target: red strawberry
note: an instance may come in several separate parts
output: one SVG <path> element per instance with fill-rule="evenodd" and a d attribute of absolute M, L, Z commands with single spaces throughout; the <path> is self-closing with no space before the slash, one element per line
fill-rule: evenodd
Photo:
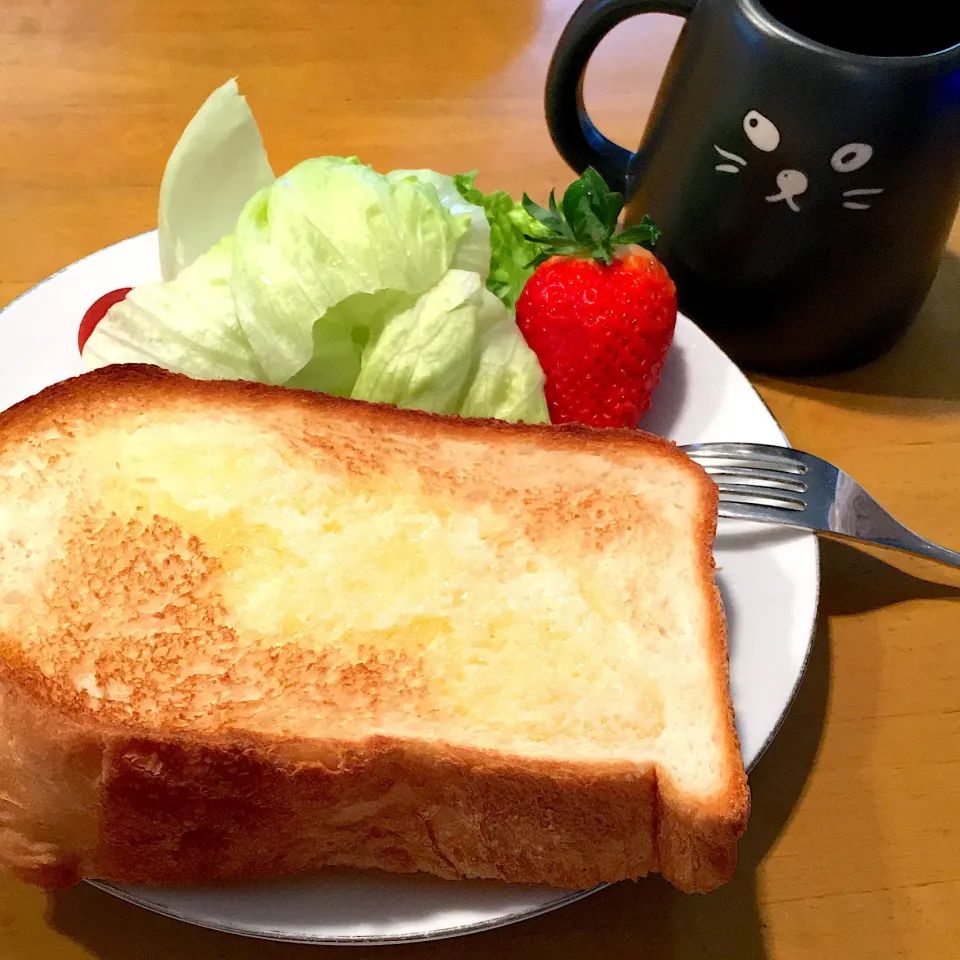
<path fill-rule="evenodd" d="M 516 305 L 517 324 L 544 369 L 546 397 L 552 423 L 576 422 L 597 427 L 635 427 L 649 407 L 674 332 L 677 312 L 675 287 L 664 266 L 645 248 L 657 240 L 658 231 L 646 217 L 639 225 L 614 233 L 623 197 L 610 191 L 598 173 L 589 169 L 564 195 L 560 211 L 551 193 L 549 211 L 523 198 L 524 208 L 545 227 L 549 236 L 528 237 L 545 248 Z"/>

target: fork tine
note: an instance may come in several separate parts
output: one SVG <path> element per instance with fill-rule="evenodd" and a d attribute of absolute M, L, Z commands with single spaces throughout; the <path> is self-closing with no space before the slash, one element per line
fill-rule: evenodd
<path fill-rule="evenodd" d="M 775 507 L 785 510 L 796 511 L 803 511 L 806 506 L 805 502 L 800 496 L 786 492 L 781 492 L 771 488 L 734 483 L 721 482 L 717 483 L 721 502 L 760 505 Z"/>
<path fill-rule="evenodd" d="M 757 521 L 763 521 L 791 526 L 798 526 L 810 529 L 810 524 L 805 522 L 802 513 L 759 504 L 745 504 L 720 500 L 718 515 L 723 518 L 736 520 Z"/>
<path fill-rule="evenodd" d="M 692 458 L 699 461 L 707 460 L 713 463 L 722 462 L 732 466 L 755 467 L 761 469 L 778 469 L 784 472 L 794 474 L 803 474 L 807 472 L 807 465 L 793 457 L 783 448 L 757 444 L 720 442 L 685 445 L 682 449 Z"/>
<path fill-rule="evenodd" d="M 801 479 L 796 479 L 799 475 L 789 475 L 779 471 L 755 467 L 731 466 L 716 464 L 707 457 L 701 465 L 708 474 L 718 483 L 725 478 L 731 478 L 733 482 L 747 482 L 752 481 L 756 486 L 802 493 L 807 491 L 807 483 Z"/>

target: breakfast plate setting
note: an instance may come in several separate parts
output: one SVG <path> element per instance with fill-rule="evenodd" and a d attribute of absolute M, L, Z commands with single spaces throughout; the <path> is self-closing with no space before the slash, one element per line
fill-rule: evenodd
<path fill-rule="evenodd" d="M 245 103 L 229 83 L 204 105 L 171 158 L 161 191 L 159 230 L 132 237 L 70 265 L 21 296 L 0 313 L 0 410 L 5 410 L 64 380 L 105 375 L 105 408 L 122 407 L 135 387 L 110 382 L 108 370 L 118 363 L 148 363 L 203 380 L 250 380 L 469 417 L 545 421 L 573 399 L 552 381 L 548 345 L 539 350 L 532 284 L 518 303 L 529 273 L 518 279 L 496 251 L 508 242 L 509 227 L 496 219 L 493 202 L 474 188 L 472 176 L 457 180 L 427 171 L 396 171 L 384 178 L 349 159 L 310 161 L 276 181 Z M 254 937 L 314 944 L 383 944 L 444 938 L 497 927 L 562 907 L 599 889 L 438 877 L 335 866 L 290 877 L 181 885 L 123 883 L 82 876 L 105 891 L 147 909 L 197 925 Z M 720 519 L 712 553 L 729 636 L 729 687 L 743 767 L 748 772 L 758 761 L 790 707 L 810 654 L 819 592 L 818 549 L 813 533 Z M 787 437 L 741 371 L 706 334 L 680 313 L 673 327 L 651 406 L 642 405 L 641 431 L 679 444 L 733 441 L 787 446 Z M 265 308 L 255 289 L 272 263 L 268 286 L 283 288 L 287 273 L 303 264 L 273 258 L 278 236 L 299 243 L 315 226 L 294 207 L 301 202 L 325 203 L 330 182 L 338 196 L 382 197 L 386 219 L 435 245 L 400 262 L 354 260 L 352 275 L 319 276 L 308 292 L 338 323 L 329 325 L 328 341 L 296 321 L 300 292 Z M 523 207 L 546 231 L 555 230 L 553 253 L 582 238 L 570 211 L 582 200 L 594 213 L 613 197 L 588 178 L 578 183 L 585 199 Z M 646 271 L 651 227 L 639 223 L 623 242 Z M 226 143 L 238 175 L 214 192 Z M 361 249 L 351 237 L 326 237 L 321 242 L 350 252 Z M 415 274 L 422 294 L 409 298 L 401 287 Z M 378 319 L 360 330 L 358 302 Z M 412 429 L 413 415 L 397 413 L 396 430 Z M 451 251 L 435 270 L 434 247 Z M 199 199 L 216 193 L 216 199 L 198 214 Z M 445 358 L 462 352 L 458 374 Z M 111 291 L 117 291 L 92 314 L 87 309 Z M 537 234 L 515 242 L 548 245 Z M 271 312 L 273 331 L 262 329 L 263 314 Z M 537 357 L 547 371 L 545 391 Z"/>
<path fill-rule="evenodd" d="M 337 870 L 299 879 L 189 890 L 103 885 L 104 889 L 137 904 L 189 922 L 252 936 L 317 943 L 391 942 L 452 936 L 502 925 L 562 906 L 588 894 L 478 881 L 445 882 L 432 878 Z M 749 770 L 757 761 L 789 708 L 810 650 L 819 592 L 817 541 L 812 534 L 721 520 L 715 550 L 719 582 L 730 627 L 731 688 L 744 763 Z M 106 290 L 155 280 L 159 276 L 156 233 L 150 232 L 95 253 L 38 285 L 0 313 L 0 356 L 23 358 L 15 363 L 7 360 L 0 385 L 0 406 L 7 407 L 53 383 L 84 372 L 77 346 L 77 329 L 84 310 Z M 782 444 L 786 441 L 772 415 L 737 367 L 690 322 L 681 316 L 656 399 L 642 427 L 681 443 L 729 440 Z"/>
<path fill-rule="evenodd" d="M 562 2 L 270 4 L 13 0 L 0 15 L 0 199 L 7 229 L 0 237 L 0 959 L 197 960 L 339 947 L 411 958 L 485 951 L 519 960 L 633 957 L 949 956 L 960 936 L 956 899 L 957 677 L 960 259 L 960 4 L 938 3 L 893 19 L 865 0 L 570 0 Z"/>

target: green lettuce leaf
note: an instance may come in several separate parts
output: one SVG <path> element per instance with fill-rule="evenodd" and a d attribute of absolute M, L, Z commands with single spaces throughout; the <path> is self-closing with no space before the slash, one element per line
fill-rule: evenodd
<path fill-rule="evenodd" d="M 544 236 L 544 228 L 503 190 L 484 195 L 474 184 L 475 172 L 453 176 L 454 186 L 465 200 L 483 208 L 490 228 L 491 259 L 487 287 L 509 307 L 513 306 L 533 271 L 532 262 L 539 253 L 539 247 L 525 238 L 524 234 L 531 236 Z"/>
<path fill-rule="evenodd" d="M 439 202 L 434 188 L 408 179 L 391 182 L 357 160 L 327 157 L 304 161 L 249 200 L 236 225 L 231 287 L 240 323 L 271 382 L 283 383 L 302 370 L 314 355 L 317 341 L 342 335 L 343 323 L 334 307 L 355 295 L 393 291 L 417 296 L 436 284 L 453 262 L 459 240 L 469 230 L 469 215 L 454 216 Z"/>
<path fill-rule="evenodd" d="M 238 379 L 266 381 L 267 377 L 238 321 L 230 288 L 233 257 L 233 238 L 228 236 L 179 274 L 176 280 L 143 284 L 134 288 L 123 301 L 113 306 L 93 331 L 84 347 L 82 358 L 89 370 L 115 363 L 147 363 L 202 379 Z"/>
<path fill-rule="evenodd" d="M 417 300 L 414 295 L 392 290 L 386 290 L 371 294 L 357 294 L 347 298 L 327 313 L 323 322 L 315 324 L 313 330 L 313 354 L 305 366 L 283 385 L 342 396 L 349 396 L 359 373 L 364 348 L 371 339 L 376 337 L 390 317 L 410 307 Z"/>
<path fill-rule="evenodd" d="M 538 360 L 521 335 L 511 311 L 482 285 L 479 274 L 453 269 L 409 309 L 389 319 L 379 337 L 364 353 L 361 371 L 351 394 L 352 398 L 391 403 L 399 406 L 472 417 L 489 417 L 511 421 L 550 422 L 543 390 L 544 376 Z"/>
<path fill-rule="evenodd" d="M 231 79 L 212 93 L 191 120 L 168 159 L 160 187 L 158 215 L 158 233 L 162 279 L 171 280 L 231 231 L 244 205 L 260 189 L 275 180 L 256 122 L 244 97 L 239 94 L 236 81 Z"/>
<path fill-rule="evenodd" d="M 478 316 L 481 306 L 482 283 L 478 273 L 454 269 L 445 274 L 438 284 L 422 295 L 412 306 L 388 319 L 377 339 L 369 344 L 363 356 L 361 368 L 351 394 L 356 399 L 391 403 L 398 406 L 448 414 L 456 413 L 470 374 L 478 344 Z"/>
<path fill-rule="evenodd" d="M 491 229 L 482 206 L 468 201 L 460 193 L 455 183 L 455 178 L 426 169 L 414 170 L 398 170 L 387 174 L 387 179 L 392 182 L 407 179 L 432 186 L 436 191 L 440 203 L 454 215 L 469 215 L 470 221 L 468 230 L 459 241 L 451 268 L 476 272 L 485 283 L 489 274 L 491 262 Z"/>
<path fill-rule="evenodd" d="M 511 422 L 550 423 L 544 391 L 544 374 L 536 356 L 527 344 L 515 322 L 513 315 L 503 308 L 501 318 L 482 334 L 478 344 L 479 355 L 469 388 L 460 406 L 459 413 L 465 417 L 491 417 Z"/>

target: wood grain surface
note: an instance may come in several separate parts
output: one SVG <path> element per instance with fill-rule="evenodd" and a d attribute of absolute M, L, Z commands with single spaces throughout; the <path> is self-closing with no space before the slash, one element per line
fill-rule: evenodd
<path fill-rule="evenodd" d="M 255 109 L 276 170 L 318 153 L 356 154 L 379 168 L 427 166 L 452 172 L 480 168 L 479 185 L 542 196 L 571 177 L 552 147 L 542 117 L 542 86 L 548 58 L 573 5 L 569 0 L 14 0 L 2 0 L 0 18 L 0 304 L 79 256 L 155 226 L 157 188 L 167 155 L 189 117 L 212 89 L 235 74 Z M 748 960 L 818 958 L 960 957 L 960 575 L 926 562 L 824 542 L 822 614 L 811 664 L 795 706 L 751 779 L 755 805 L 736 879 L 711 897 L 682 897 L 658 880 L 616 886 L 560 912 L 491 933 L 430 945 L 355 950 L 350 957 L 585 960 L 650 957 Z M 907 337 L 881 361 L 853 373 L 805 382 L 757 378 L 757 386 L 795 444 L 832 460 L 857 477 L 906 523 L 947 545 L 960 546 L 960 228 L 955 228 L 933 292 Z M 266 944 L 192 928 L 139 910 L 85 885 L 51 896 L 0 877 L 0 959 L 5 960 L 283 960 L 343 956 L 334 950 Z M 604 41 L 588 72 L 586 94 L 594 119 L 611 138 L 635 146 L 680 23 L 673 18 L 651 15 L 627 23 Z"/>

